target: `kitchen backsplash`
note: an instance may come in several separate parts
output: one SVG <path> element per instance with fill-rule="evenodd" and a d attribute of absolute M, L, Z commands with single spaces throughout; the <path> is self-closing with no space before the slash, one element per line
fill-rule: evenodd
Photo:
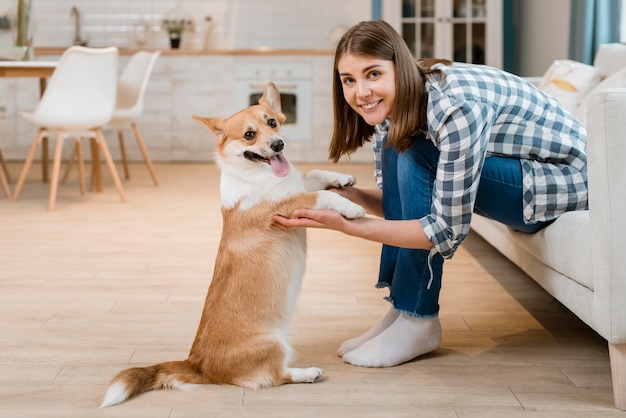
<path fill-rule="evenodd" d="M 168 39 L 161 27 L 163 19 L 170 17 L 183 17 L 193 20 L 193 28 L 183 33 L 182 48 L 203 49 L 206 45 L 212 49 L 240 49 L 264 47 L 286 49 L 302 48 L 321 49 L 332 49 L 339 35 L 353 24 L 371 17 L 371 0 L 166 0 L 31 0 L 34 19 L 33 45 L 37 47 L 65 47 L 72 44 L 75 36 L 75 21 L 70 12 L 74 5 L 80 13 L 80 38 L 87 40 L 89 46 L 97 47 L 113 45 L 124 47 L 168 48 Z M 17 0 L 0 0 L 0 16 L 13 16 L 17 8 Z M 13 30 L 0 29 L 0 45 L 13 43 Z"/>

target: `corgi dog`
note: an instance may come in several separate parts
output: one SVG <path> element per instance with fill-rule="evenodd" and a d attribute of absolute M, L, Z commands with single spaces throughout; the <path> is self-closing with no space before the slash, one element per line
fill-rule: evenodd
<path fill-rule="evenodd" d="M 287 339 L 289 322 L 294 313 L 306 263 L 306 232 L 304 228 L 284 230 L 273 224 L 272 215 L 277 214 L 288 217 L 298 208 L 334 209 L 350 220 L 362 216 L 366 213 L 362 207 L 326 189 L 330 187 L 343 188 L 352 186 L 357 179 L 350 175 L 321 170 L 312 170 L 304 176 L 288 162 L 283 153 L 286 143 L 279 130 L 286 119 L 281 109 L 279 91 L 273 83 L 268 83 L 258 105 L 253 105 L 225 119 L 193 116 L 194 120 L 209 128 L 217 137 L 216 160 L 220 170 L 220 187 L 223 227 L 212 280 L 209 287 L 196 336 L 186 360 L 165 362 L 151 366 L 131 368 L 120 372 L 112 381 L 102 403 L 102 407 L 118 404 L 139 393 L 166 388 L 182 388 L 190 384 L 211 384 L 232 385 L 256 389 L 291 383 L 318 382 L 324 371 L 318 367 L 298 368 L 288 367 L 295 355 Z"/>

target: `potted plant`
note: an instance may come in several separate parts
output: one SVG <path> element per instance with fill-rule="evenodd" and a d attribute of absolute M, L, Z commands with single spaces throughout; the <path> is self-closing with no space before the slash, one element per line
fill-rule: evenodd
<path fill-rule="evenodd" d="M 192 20 L 184 18 L 167 18 L 162 21 L 164 27 L 168 34 L 171 48 L 175 49 L 179 48 L 182 36 L 182 34 L 185 29 L 192 28 L 193 25 Z"/>

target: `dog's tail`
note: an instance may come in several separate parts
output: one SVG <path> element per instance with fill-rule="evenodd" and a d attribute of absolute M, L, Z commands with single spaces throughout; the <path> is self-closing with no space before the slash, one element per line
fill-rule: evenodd
<path fill-rule="evenodd" d="M 146 367 L 138 368 L 131 368 L 123 371 L 114 377 L 104 397 L 101 407 L 105 407 L 118 404 L 140 393 L 161 389 L 180 389 L 186 384 L 196 384 L 211 383 L 187 360 L 181 361 L 173 361 L 161 363 Z"/>

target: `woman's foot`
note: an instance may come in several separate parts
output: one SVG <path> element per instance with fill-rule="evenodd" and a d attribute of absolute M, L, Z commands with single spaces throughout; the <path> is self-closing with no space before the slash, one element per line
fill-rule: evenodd
<path fill-rule="evenodd" d="M 399 312 L 392 307 L 391 307 L 385 316 L 369 330 L 360 336 L 347 340 L 342 343 L 338 350 L 338 355 L 342 356 L 351 351 L 357 348 L 367 341 L 377 336 L 393 323 L 399 317 Z"/>
<path fill-rule="evenodd" d="M 438 317 L 428 318 L 413 317 L 402 314 L 389 326 L 377 335 L 351 351 L 343 355 L 344 362 L 357 366 L 368 367 L 389 367 L 398 365 L 435 350 L 441 342 L 442 332 Z"/>

